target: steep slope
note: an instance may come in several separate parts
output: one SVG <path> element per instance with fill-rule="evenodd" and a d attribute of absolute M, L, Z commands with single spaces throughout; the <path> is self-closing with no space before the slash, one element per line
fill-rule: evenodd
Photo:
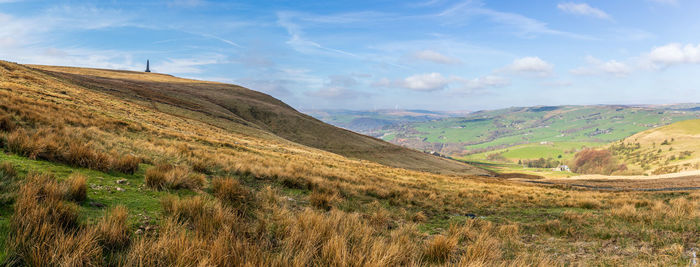
<path fill-rule="evenodd" d="M 31 66 L 52 76 L 90 89 L 108 93 L 139 103 L 147 103 L 160 111 L 179 116 L 200 120 L 229 130 L 252 134 L 259 134 L 255 129 L 267 132 L 293 142 L 350 157 L 367 160 L 390 166 L 433 172 L 467 174 L 488 175 L 485 171 L 464 164 L 405 148 L 377 139 L 332 126 L 299 112 L 282 102 L 268 95 L 235 85 L 185 79 L 161 74 L 77 68 L 45 66 Z"/>
<path fill-rule="evenodd" d="M 618 158 L 625 162 L 631 169 L 651 174 L 661 174 L 700 169 L 700 120 L 688 120 L 675 123 L 665 126 L 644 131 L 631 136 L 619 142 L 613 143 L 610 148 Z"/>

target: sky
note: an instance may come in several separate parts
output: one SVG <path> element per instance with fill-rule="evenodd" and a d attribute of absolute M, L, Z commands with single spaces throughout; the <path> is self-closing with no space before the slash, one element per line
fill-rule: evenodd
<path fill-rule="evenodd" d="M 662 104 L 700 102 L 700 0 L 539 1 L 435 0 L 396 1 L 228 1 L 194 0 L 140 1 L 64 1 L 0 0 L 0 59 L 26 64 L 58 65 L 143 71 L 149 58 L 152 71 L 188 78 L 233 83 L 272 95 L 298 109 L 338 109 L 369 110 L 380 109 L 475 110 L 522 106 L 578 104 Z"/>

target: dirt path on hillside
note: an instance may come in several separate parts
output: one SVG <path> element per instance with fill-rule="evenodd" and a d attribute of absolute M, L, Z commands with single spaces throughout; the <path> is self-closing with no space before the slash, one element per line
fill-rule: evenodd
<path fill-rule="evenodd" d="M 684 174 L 687 176 L 643 179 L 616 179 L 613 177 L 605 177 L 601 179 L 594 179 L 590 178 L 582 179 L 569 178 L 565 179 L 546 179 L 536 180 L 517 178 L 511 180 L 531 184 L 536 184 L 548 186 L 564 186 L 595 190 L 622 191 L 677 191 L 700 190 L 700 175 L 690 175 Z"/>
<path fill-rule="evenodd" d="M 583 175 L 573 176 L 566 179 L 569 180 L 630 180 L 650 180 L 657 179 L 680 178 L 687 177 L 700 176 L 700 170 L 696 170 L 694 171 L 687 171 L 675 173 L 656 175 L 651 175 L 647 176 L 643 175 L 627 176 L 618 176 L 596 175 Z"/>

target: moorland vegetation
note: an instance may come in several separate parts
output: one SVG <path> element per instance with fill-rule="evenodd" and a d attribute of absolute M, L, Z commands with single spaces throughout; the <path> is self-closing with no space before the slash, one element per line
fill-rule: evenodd
<path fill-rule="evenodd" d="M 0 262 L 12 266 L 268 266 L 352 266 L 433 265 L 485 266 L 630 265 L 686 265 L 690 259 L 689 251 L 700 243 L 700 192 L 613 192 L 587 191 L 564 187 L 544 187 L 466 173 L 436 173 L 394 167 L 345 156 L 289 141 L 265 130 L 242 123 L 229 123 L 226 128 L 193 115 L 179 116 L 165 110 L 185 109 L 176 102 L 163 103 L 137 97 L 127 98 L 105 92 L 95 80 L 107 79 L 111 82 L 158 81 L 174 88 L 198 82 L 164 75 L 71 68 L 72 78 L 86 77 L 94 81 L 87 85 L 37 67 L 0 62 L 0 191 L 0 241 L 3 245 Z"/>

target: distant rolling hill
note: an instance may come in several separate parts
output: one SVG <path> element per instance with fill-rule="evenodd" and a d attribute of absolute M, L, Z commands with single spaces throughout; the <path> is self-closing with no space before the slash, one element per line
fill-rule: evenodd
<path fill-rule="evenodd" d="M 442 154 L 476 160 L 486 159 L 489 154 L 497 153 L 510 160 L 556 157 L 571 158 L 574 152 L 582 147 L 603 146 L 610 142 L 619 140 L 644 130 L 698 117 L 697 104 L 662 106 L 633 106 L 611 105 L 519 107 L 495 110 L 475 112 L 460 116 L 454 116 L 448 113 L 439 113 L 443 116 L 425 117 L 421 120 L 397 118 L 391 123 L 373 131 L 373 135 L 393 143 L 421 150 L 436 151 Z M 348 112 L 339 120 L 325 120 L 343 127 L 343 122 L 351 122 L 360 118 L 384 119 L 379 116 L 357 115 L 353 116 Z"/>
<path fill-rule="evenodd" d="M 357 132 L 364 134 L 375 136 L 376 133 L 381 133 L 383 129 L 394 127 L 405 123 L 424 122 L 439 119 L 459 116 L 467 114 L 467 112 L 445 112 L 422 110 L 382 110 L 364 111 L 342 110 L 321 110 L 315 109 L 313 110 L 301 110 L 303 112 L 330 124 Z"/>
<path fill-rule="evenodd" d="M 700 120 L 695 119 L 678 122 L 662 127 L 646 130 L 614 143 L 610 147 L 614 154 L 632 170 L 649 174 L 661 174 L 700 169 Z"/>
<path fill-rule="evenodd" d="M 474 174 L 488 174 L 484 171 L 459 162 L 434 156 L 332 126 L 295 110 L 281 101 L 265 94 L 236 85 L 184 79 L 166 75 L 152 73 L 148 75 L 138 72 L 32 65 L 31 67 L 53 77 L 93 90 L 117 96 L 123 99 L 150 106 L 158 111 L 178 116 L 202 121 L 226 130 L 244 134 L 285 140 L 349 157 L 372 161 L 389 166 L 436 172 Z"/>

